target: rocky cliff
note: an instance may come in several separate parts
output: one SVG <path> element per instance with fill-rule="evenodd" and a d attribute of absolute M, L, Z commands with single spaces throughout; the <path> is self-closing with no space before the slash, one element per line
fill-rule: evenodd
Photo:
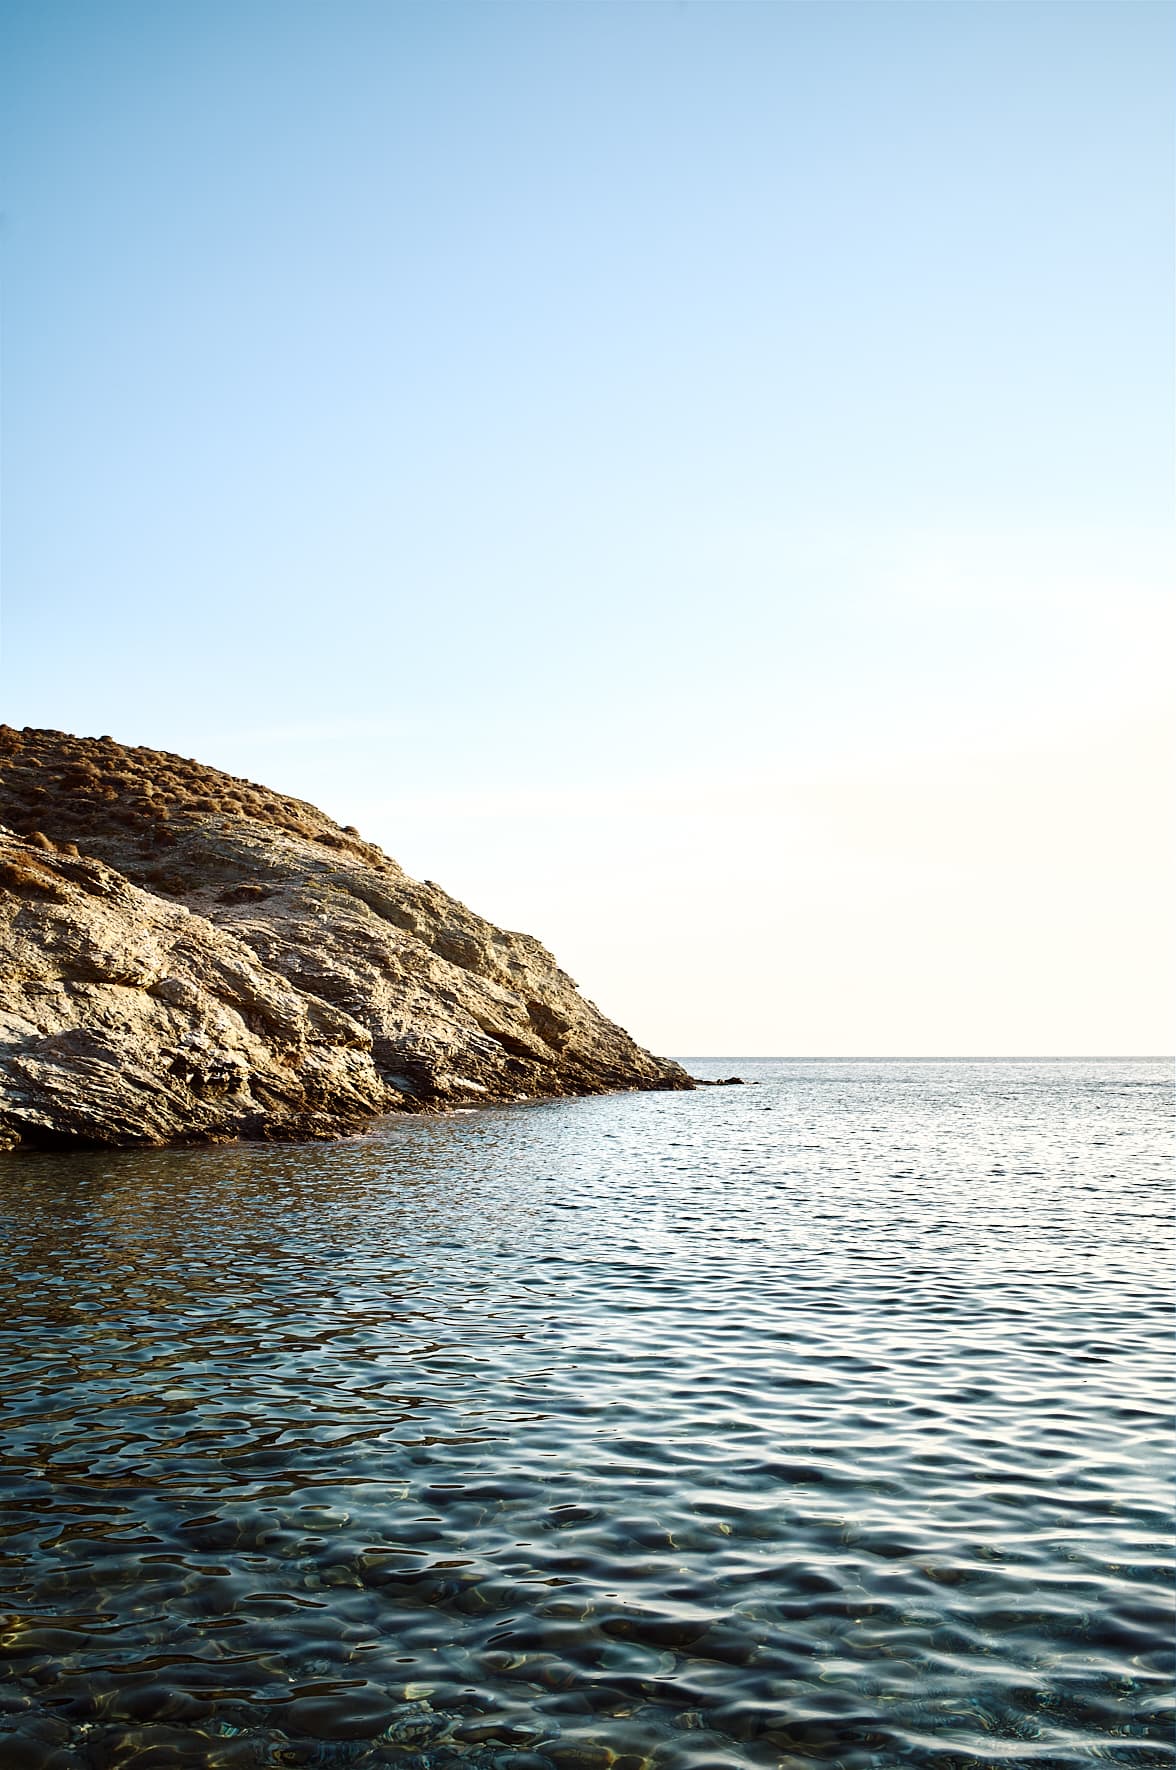
<path fill-rule="evenodd" d="M 173 755 L 54 732 L 0 729 L 0 1146 L 161 1143 L 248 1137 L 317 1137 L 343 1134 L 384 1111 L 623 1089 L 688 1089 L 692 1080 L 678 1065 L 650 1056 L 586 1000 L 537 939 L 493 927 L 430 882 L 419 883 L 351 827 L 341 828 L 312 806 Z"/>

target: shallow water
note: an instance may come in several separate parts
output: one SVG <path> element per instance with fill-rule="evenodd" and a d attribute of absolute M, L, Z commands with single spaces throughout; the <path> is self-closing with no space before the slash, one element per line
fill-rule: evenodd
<path fill-rule="evenodd" d="M 0 1767 L 396 1765 L 402 1770 L 720 1770 L 724 1766 L 1158 1766 L 1172 1763 L 1170 1710 L 1170 1076 L 1164 1063 L 745 1063 L 725 1059 L 695 1073 L 744 1073 L 759 1086 L 607 1098 L 391 1123 L 344 1145 L 0 1158 L 0 1426 Z"/>

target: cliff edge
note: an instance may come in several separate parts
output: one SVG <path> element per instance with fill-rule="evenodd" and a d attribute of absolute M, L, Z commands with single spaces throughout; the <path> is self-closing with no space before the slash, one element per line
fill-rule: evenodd
<path fill-rule="evenodd" d="M 0 1148 L 340 1136 L 385 1111 L 629 1089 L 689 1089 L 686 1071 L 643 1050 L 585 999 L 537 939 L 495 928 L 430 882 L 416 882 L 378 848 L 308 804 L 174 755 L 51 731 L 0 728 Z"/>

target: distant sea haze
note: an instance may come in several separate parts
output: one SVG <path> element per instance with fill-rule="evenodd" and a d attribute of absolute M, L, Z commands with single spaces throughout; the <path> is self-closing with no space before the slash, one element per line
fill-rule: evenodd
<path fill-rule="evenodd" d="M 9 1156 L 0 1165 L 0 1383 L 5 1402 L 0 1763 L 244 1765 L 282 1762 L 432 1770 L 715 1770 L 715 1766 L 847 1770 L 1082 1770 L 1096 1760 L 1141 1770 L 1170 1766 L 1171 1067 L 1160 1059 L 836 1060 L 690 1058 L 704 1076 L 741 1074 L 746 1086 L 617 1095 L 382 1120 L 370 1133 L 334 1143 Z"/>

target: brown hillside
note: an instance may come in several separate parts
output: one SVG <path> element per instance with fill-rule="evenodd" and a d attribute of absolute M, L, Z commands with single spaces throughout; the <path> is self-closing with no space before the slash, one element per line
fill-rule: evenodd
<path fill-rule="evenodd" d="M 142 865 L 125 870 L 138 879 L 157 863 L 165 873 L 168 850 L 175 846 L 178 831 L 206 822 L 211 817 L 249 821 L 320 845 L 324 849 L 350 853 L 370 865 L 387 861 L 380 850 L 362 840 L 354 829 L 342 828 L 312 805 L 175 754 L 119 744 L 112 737 L 83 738 L 57 731 L 0 725 L 0 822 L 26 837 L 39 833 L 57 845 L 98 841 L 116 844 L 124 861 L 137 854 Z"/>
<path fill-rule="evenodd" d="M 0 1145 L 51 1138 L 123 1142 L 238 1136 L 330 1135 L 375 1111 L 635 1089 L 689 1089 L 693 1081 L 681 1068 L 644 1050 L 586 999 L 538 939 L 495 927 L 430 881 L 414 881 L 382 851 L 309 804 L 174 754 L 57 732 L 0 726 L 0 825 L 0 929 Z"/>

